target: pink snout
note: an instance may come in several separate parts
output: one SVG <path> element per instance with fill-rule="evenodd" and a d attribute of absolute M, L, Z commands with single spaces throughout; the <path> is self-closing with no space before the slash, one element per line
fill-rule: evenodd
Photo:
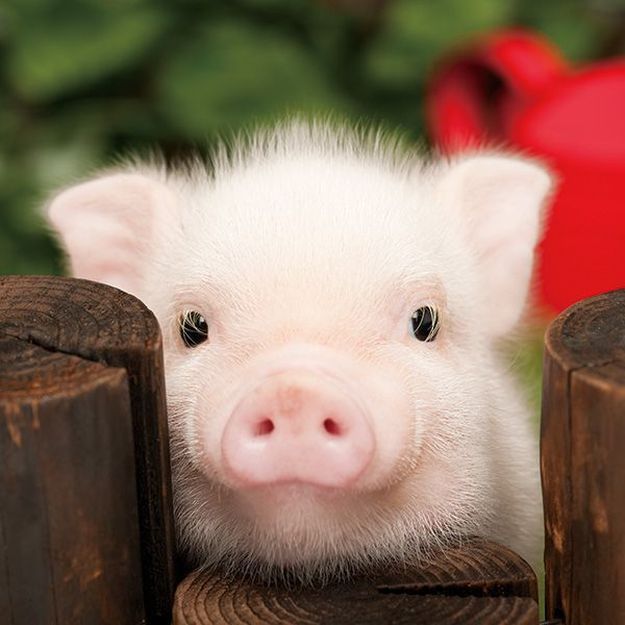
<path fill-rule="evenodd" d="M 307 372 L 290 372 L 271 375 L 240 401 L 233 411 L 223 432 L 222 453 L 226 469 L 236 481 L 244 486 L 253 486 L 297 482 L 320 486 L 339 488 L 349 486 L 363 473 L 372 460 L 375 446 L 374 436 L 366 414 L 335 382 Z"/>

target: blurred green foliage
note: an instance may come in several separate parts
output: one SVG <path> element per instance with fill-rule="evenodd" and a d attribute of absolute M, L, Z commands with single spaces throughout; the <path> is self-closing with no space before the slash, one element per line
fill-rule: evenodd
<path fill-rule="evenodd" d="M 423 134 L 423 89 L 435 59 L 476 33 L 508 25 L 523 25 L 543 31 L 573 59 L 582 60 L 604 55 L 615 37 L 614 11 L 620 9 L 608 0 L 436 0 L 33 0 L 15 0 L 0 6 L 0 273 L 48 273 L 61 271 L 58 251 L 45 229 L 38 208 L 50 190 L 77 179 L 127 151 L 140 152 L 159 146 L 171 158 L 195 148 L 206 151 L 219 132 L 228 134 L 244 125 L 270 120 L 290 112 L 331 113 L 399 128 L 415 139 Z"/>

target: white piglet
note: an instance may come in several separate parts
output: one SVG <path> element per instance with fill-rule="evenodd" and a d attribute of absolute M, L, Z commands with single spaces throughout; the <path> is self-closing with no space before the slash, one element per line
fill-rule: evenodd
<path fill-rule="evenodd" d="M 73 275 L 111 284 L 138 296 L 155 312 L 163 332 L 179 547 L 195 562 L 263 576 L 294 575 L 305 581 L 326 579 L 365 567 L 418 557 L 428 549 L 468 535 L 482 535 L 504 543 L 534 562 L 539 555 L 541 532 L 537 446 L 523 399 L 497 349 L 501 339 L 516 325 L 524 309 L 539 230 L 541 208 L 550 187 L 550 176 L 537 164 L 494 152 L 429 162 L 374 133 L 364 136 L 349 130 L 295 121 L 256 135 L 216 155 L 212 169 L 197 163 L 180 172 L 134 164 L 62 191 L 49 204 L 49 219 L 63 240 Z"/>

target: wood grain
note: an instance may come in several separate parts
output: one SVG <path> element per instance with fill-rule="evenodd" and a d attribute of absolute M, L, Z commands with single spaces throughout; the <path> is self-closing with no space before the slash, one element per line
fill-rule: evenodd
<path fill-rule="evenodd" d="M 136 461 L 136 486 L 139 500 L 141 553 L 143 564 L 143 580 L 147 622 L 151 625 L 169 624 L 175 583 L 174 570 L 174 535 L 166 410 L 161 338 L 157 322 L 149 310 L 136 298 L 110 287 L 83 280 L 55 277 L 9 277 L 0 277 L 0 337 L 11 338 L 37 346 L 49 352 L 71 355 L 126 371 L 133 425 L 134 450 Z"/>
<path fill-rule="evenodd" d="M 542 441 L 542 463 L 546 526 L 546 609 L 548 618 L 560 618 L 569 625 L 618 624 L 625 623 L 625 511 L 625 454 L 622 449 L 625 438 L 625 291 L 617 291 L 586 300 L 568 309 L 549 328 L 546 338 Z"/>
<path fill-rule="evenodd" d="M 405 565 L 398 570 L 357 578 L 353 582 L 316 589 L 279 588 L 226 580 L 207 572 L 194 572 L 177 587 L 173 625 L 239 625 L 254 623 L 281 624 L 334 624 L 357 623 L 365 625 L 394 623 L 440 625 L 462 624 L 537 625 L 536 580 L 531 568 L 517 555 L 498 545 L 477 539 L 458 547 L 440 552 L 427 563 L 420 565 Z"/>
<path fill-rule="evenodd" d="M 76 357 L 52 352 L 20 340 L 0 337 L 0 531 L 0 622 L 15 625 L 137 625 L 145 620 L 142 588 L 136 488 L 133 480 L 135 467 L 131 416 L 126 372 Z"/>

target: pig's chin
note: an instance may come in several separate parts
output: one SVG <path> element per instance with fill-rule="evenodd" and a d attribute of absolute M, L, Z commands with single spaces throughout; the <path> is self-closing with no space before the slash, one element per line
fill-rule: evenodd
<path fill-rule="evenodd" d="M 362 522 L 365 502 L 361 493 L 358 497 L 337 490 L 299 483 L 288 483 L 234 492 L 231 509 L 232 529 L 239 537 L 239 552 L 232 555 L 227 567 L 232 571 L 250 573 L 259 579 L 272 580 L 283 578 L 311 583 L 348 575 L 371 563 L 376 550 L 373 533 Z M 370 501 L 371 507 L 376 508 L 375 503 Z"/>
<path fill-rule="evenodd" d="M 261 531 L 266 531 L 275 535 L 277 539 L 285 542 L 285 537 L 292 538 L 298 535 L 300 544 L 308 541 L 309 536 L 314 535 L 317 546 L 324 536 L 328 537 L 344 526 L 354 526 L 354 512 L 361 507 L 363 499 L 339 490 L 299 483 L 286 483 L 272 486 L 239 491 L 235 494 L 236 504 L 236 514 L 245 522 L 252 524 Z"/>
<path fill-rule="evenodd" d="M 294 565 L 303 559 L 309 559 L 331 549 L 339 551 L 347 528 L 354 528 L 357 515 L 363 504 L 363 495 L 357 496 L 341 490 L 297 482 L 290 482 L 236 491 L 233 495 L 233 512 L 241 522 L 256 532 L 259 543 L 265 542 L 262 538 L 269 538 L 272 545 L 280 548 L 279 560 L 286 564 Z"/>
<path fill-rule="evenodd" d="M 256 581 L 291 581 L 312 584 L 324 583 L 331 579 L 344 578 L 377 562 L 386 561 L 397 555 L 397 535 L 382 537 L 393 525 L 387 500 L 382 502 L 380 493 L 353 493 L 299 483 L 287 483 L 237 490 L 225 488 L 197 473 L 182 475 L 179 465 L 174 465 L 177 523 L 180 545 L 192 564 L 217 569 L 220 573 L 252 578 Z"/>
<path fill-rule="evenodd" d="M 282 582 L 318 585 L 334 580 L 348 578 L 360 572 L 386 568 L 408 557 L 419 557 L 431 536 L 431 529 L 414 517 L 407 519 L 402 512 L 405 495 L 401 486 L 383 491 L 351 493 L 303 484 L 292 483 L 220 493 L 219 528 L 207 526 L 205 536 L 210 535 L 210 548 L 200 556 L 205 564 L 218 569 L 220 573 L 251 578 L 257 582 Z"/>

